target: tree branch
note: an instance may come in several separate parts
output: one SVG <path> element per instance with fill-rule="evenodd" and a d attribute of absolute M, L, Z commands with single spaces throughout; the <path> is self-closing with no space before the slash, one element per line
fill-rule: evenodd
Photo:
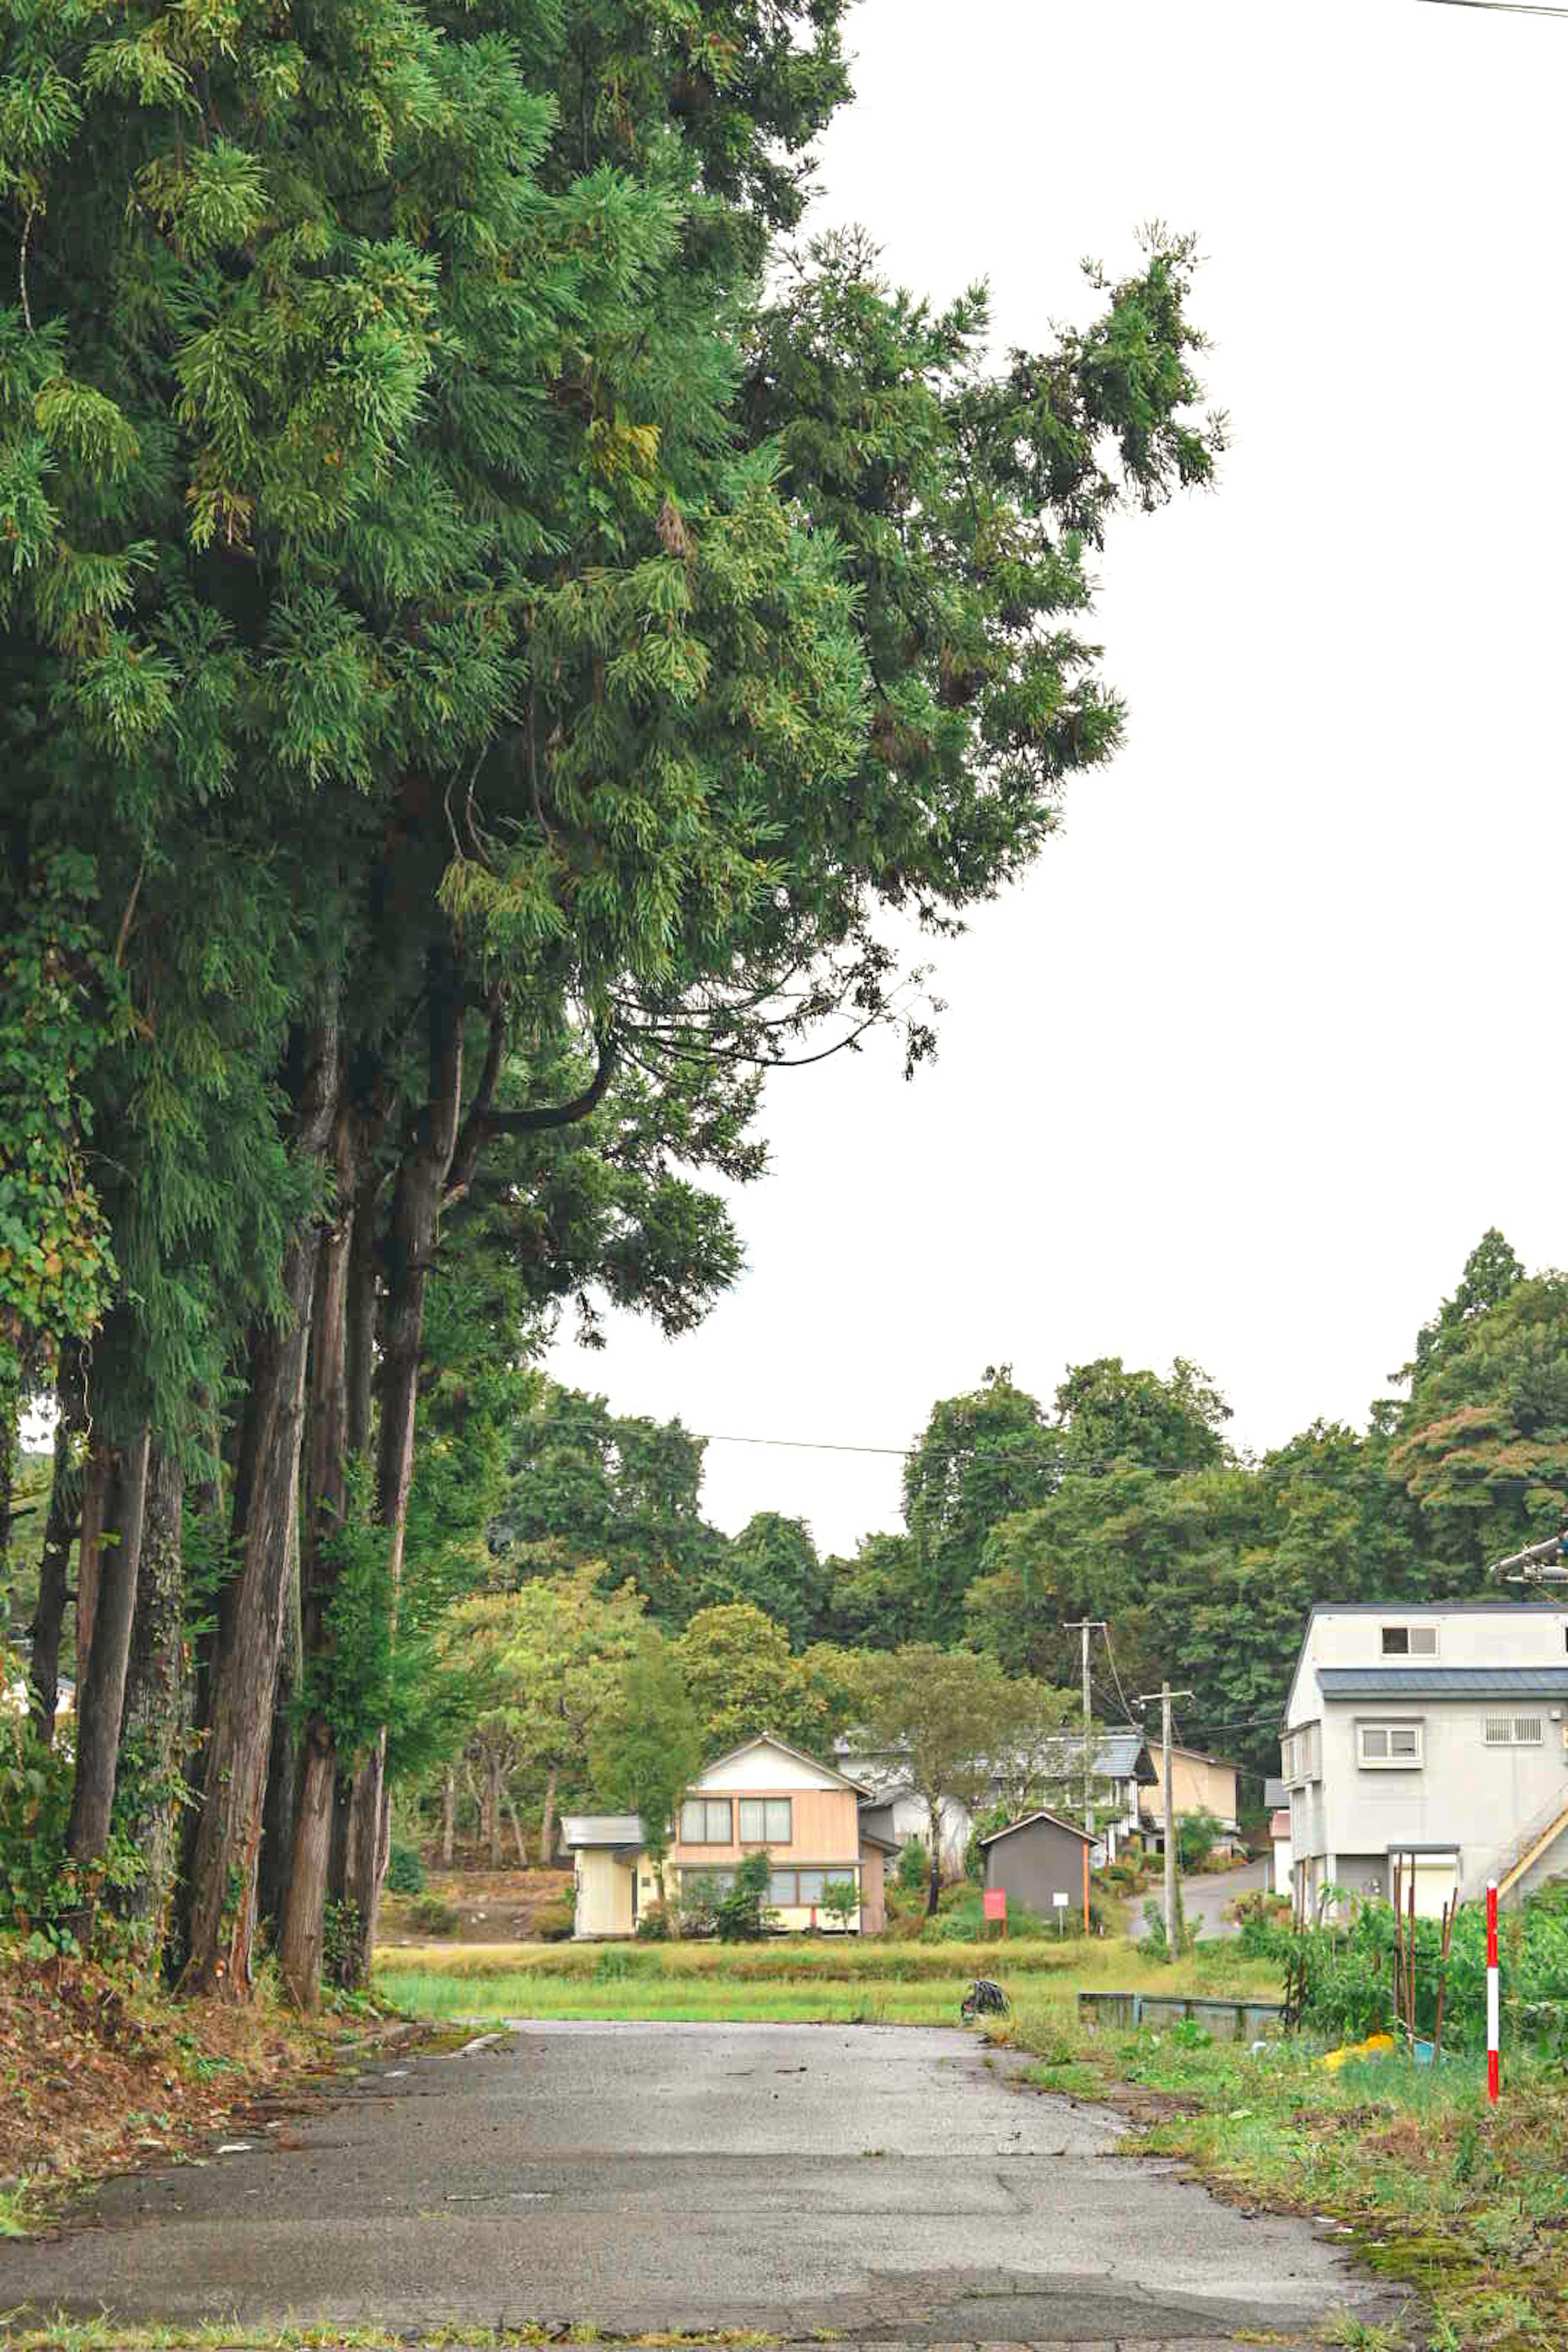
<path fill-rule="evenodd" d="M 618 1057 L 618 1045 L 613 1031 L 600 1039 L 598 1066 L 593 1081 L 583 1092 L 564 1104 L 489 1112 L 486 1122 L 488 1132 L 525 1135 L 571 1125 L 589 1117 L 605 1094 Z"/>

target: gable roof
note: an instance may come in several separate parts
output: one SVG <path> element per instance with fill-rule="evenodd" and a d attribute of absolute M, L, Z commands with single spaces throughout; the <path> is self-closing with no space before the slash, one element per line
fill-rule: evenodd
<path fill-rule="evenodd" d="M 697 1777 L 699 1782 L 706 1781 L 711 1774 L 758 1748 L 770 1748 L 828 1777 L 838 1787 L 863 1797 L 868 1793 L 861 1785 L 821 1759 L 787 1743 L 770 1732 L 764 1732 L 750 1738 L 704 1765 Z"/>
<path fill-rule="evenodd" d="M 1520 1697 L 1568 1698 L 1568 1666 L 1492 1667 L 1489 1666 L 1447 1667 L 1426 1665 L 1415 1668 L 1373 1667 L 1319 1667 L 1318 1680 L 1324 1699 L 1381 1697 Z"/>
<path fill-rule="evenodd" d="M 1092 1846 L 1099 1841 L 1077 1825 L 1044 1809 L 1036 1809 L 1015 1822 L 978 1841 L 982 1849 L 1043 1822 L 1068 1833 L 1086 1845 Z"/>
<path fill-rule="evenodd" d="M 1111 1726 L 1101 1731 L 1091 1766 L 1092 1776 L 1103 1779 L 1152 1780 L 1152 1767 L 1149 1759 L 1147 1733 L 1136 1726 Z M 1049 1770 L 1053 1778 L 1059 1773 L 1082 1774 L 1082 1734 L 1065 1734 L 1041 1744 L 1050 1758 Z"/>
<path fill-rule="evenodd" d="M 1242 1768 L 1230 1759 L 1222 1759 L 1176 1741 L 1172 1742 L 1173 1756 L 1182 1756 L 1214 1766 L 1218 1769 L 1239 1773 Z M 1156 1740 L 1149 1743 L 1150 1758 L 1162 1751 L 1163 1743 Z"/>

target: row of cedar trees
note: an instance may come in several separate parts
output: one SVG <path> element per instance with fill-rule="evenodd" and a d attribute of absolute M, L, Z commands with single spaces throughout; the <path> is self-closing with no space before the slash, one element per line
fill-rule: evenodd
<path fill-rule="evenodd" d="M 0 312 L 0 1403 L 57 1402 L 58 1475 L 30 1645 L 35 1731 L 51 1736 L 77 1494 L 77 1772 L 63 1867 L 85 1922 L 120 1833 L 138 1851 L 137 1906 L 186 1989 L 242 1996 L 253 1979 L 263 1840 L 283 1977 L 303 2004 L 318 1998 L 328 1895 L 353 1904 L 367 1961 L 388 1840 L 386 1720 L 339 1673 L 351 1532 L 376 1542 L 385 1636 L 399 1628 L 417 1431 L 454 1373 L 426 1327 L 431 1280 L 468 1233 L 490 1236 L 470 1307 L 498 1360 L 523 1357 L 552 1299 L 600 1291 L 684 1328 L 734 1275 L 740 1255 L 724 1212 L 683 1172 L 756 1173 L 754 1076 L 806 1035 L 900 1024 L 911 1058 L 931 1044 L 873 928 L 888 905 L 944 927 L 1027 866 L 1053 828 L 1064 778 L 1114 750 L 1121 716 L 1077 628 L 1107 512 L 1210 478 L 1220 429 L 1193 423 L 1188 246 L 1156 236 L 1093 327 L 986 373 L 983 292 L 938 315 L 883 287 L 864 238 L 813 247 L 761 302 L 771 238 L 800 217 L 807 143 L 847 95 L 836 0 L 487 0 L 456 12 L 395 0 L 180 17 L 132 0 L 110 24 L 63 11 L 6 19 L 0 194 L 18 301 Z M 187 1515 L 224 1569 L 205 1613 L 186 1591 Z M 278 1704 L 297 1608 L 300 1659 L 290 1707 Z"/>

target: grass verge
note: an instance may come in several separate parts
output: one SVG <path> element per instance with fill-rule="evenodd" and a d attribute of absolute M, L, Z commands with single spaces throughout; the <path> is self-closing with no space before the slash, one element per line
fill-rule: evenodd
<path fill-rule="evenodd" d="M 1000 2039 L 1037 2054 L 1027 2078 L 1038 2088 L 1110 2101 L 1142 2126 L 1134 2152 L 1184 2159 L 1209 2186 L 1232 2200 L 1336 2221 L 1349 2246 L 1380 2273 L 1412 2289 L 1411 2329 L 1420 2310 L 1430 2315 L 1423 2340 L 1432 2352 L 1537 2352 L 1568 2345 L 1568 2079 L 1560 2062 L 1514 2061 L 1498 2110 L 1487 2105 L 1483 2060 L 1455 2059 L 1430 2069 L 1394 2057 L 1323 2071 L 1316 2049 L 1274 2042 L 1256 2056 L 1244 2045 L 1213 2042 L 1190 2028 L 1118 2032 L 1079 2028 L 1068 1998 L 1026 1987 Z"/>
<path fill-rule="evenodd" d="M 132 1972 L 62 1958 L 40 1963 L 0 1944 L 0 2238 L 28 2234 L 63 2193 L 107 2172 L 194 2159 L 196 2151 L 256 2102 L 352 2060 L 355 2047 L 387 2034 L 374 2014 L 302 2021 L 274 2000 L 264 1982 L 249 2005 L 176 2000 Z"/>

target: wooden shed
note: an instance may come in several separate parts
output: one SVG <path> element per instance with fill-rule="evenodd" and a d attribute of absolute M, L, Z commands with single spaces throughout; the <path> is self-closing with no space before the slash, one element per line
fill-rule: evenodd
<path fill-rule="evenodd" d="M 1037 1809 L 981 1841 L 986 1890 L 1005 1889 L 1010 1906 L 1024 1906 L 1050 1918 L 1062 1907 L 1055 1898 L 1065 1895 L 1068 1908 L 1081 1906 L 1084 1924 L 1088 1927 L 1089 1851 L 1095 1841 L 1081 1828 L 1048 1811 Z"/>

